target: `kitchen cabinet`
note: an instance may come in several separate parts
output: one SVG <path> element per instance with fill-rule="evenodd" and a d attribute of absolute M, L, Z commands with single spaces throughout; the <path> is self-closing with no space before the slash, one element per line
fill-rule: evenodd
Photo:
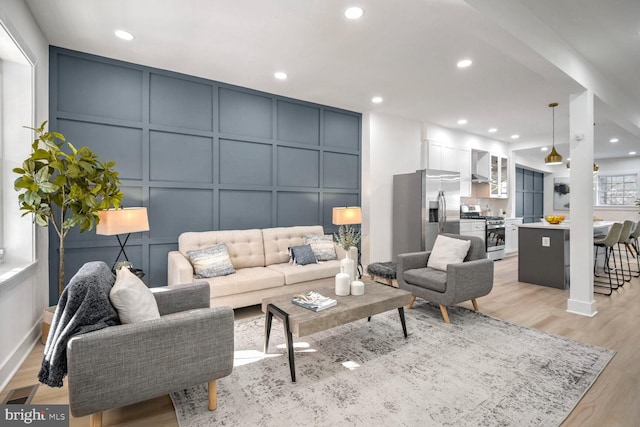
<path fill-rule="evenodd" d="M 516 254 L 518 251 L 518 231 L 519 225 L 523 223 L 523 218 L 510 218 L 505 220 L 505 255 Z"/>
<path fill-rule="evenodd" d="M 471 178 L 471 150 L 442 145 L 441 143 L 429 142 L 428 165 L 428 169 L 455 171 L 460 173 L 460 197 L 471 197 L 472 193 Z"/>
<path fill-rule="evenodd" d="M 508 197 L 508 157 L 501 157 L 500 162 L 500 177 L 499 181 L 500 189 L 499 187 L 500 194 L 504 197 Z"/>
<path fill-rule="evenodd" d="M 482 183 L 474 184 L 473 189 L 473 197 L 478 198 L 508 198 L 508 158 L 497 154 L 492 154 L 488 153 L 488 175 L 482 175 L 488 177 L 489 183 Z M 481 175 L 483 171 L 480 166 L 484 164 L 484 157 L 478 156 L 477 166 L 477 170 L 476 174 Z"/>
<path fill-rule="evenodd" d="M 460 235 L 467 235 L 476 236 L 482 239 L 484 243 L 486 236 L 486 224 L 485 220 L 468 219 L 470 220 L 460 219 Z"/>
<path fill-rule="evenodd" d="M 490 197 L 497 198 L 505 198 L 509 195 L 507 194 L 508 182 L 508 159 L 504 157 L 495 154 L 491 154 L 490 167 L 490 173 L 489 177 L 490 183 Z"/>

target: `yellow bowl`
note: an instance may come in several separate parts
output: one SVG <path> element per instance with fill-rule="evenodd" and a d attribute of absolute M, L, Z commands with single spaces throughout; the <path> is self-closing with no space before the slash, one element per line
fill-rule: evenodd
<path fill-rule="evenodd" d="M 564 221 L 565 217 L 564 216 L 560 216 L 550 215 L 545 217 L 546 221 L 551 224 L 559 224 Z"/>

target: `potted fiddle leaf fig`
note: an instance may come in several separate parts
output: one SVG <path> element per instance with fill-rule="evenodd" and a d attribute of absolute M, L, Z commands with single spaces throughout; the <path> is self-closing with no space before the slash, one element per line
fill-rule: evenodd
<path fill-rule="evenodd" d="M 32 145 L 32 152 L 19 169 L 14 167 L 13 172 L 19 175 L 14 184 L 15 191 L 21 192 L 18 197 L 23 216 L 31 213 L 37 225 L 46 227 L 50 224 L 55 230 L 59 238 L 59 295 L 64 290 L 64 241 L 69 231 L 75 227 L 79 227 L 81 233 L 92 229 L 99 220 L 98 211 L 113 207 L 117 208 L 122 200 L 122 193 L 119 188 L 120 183 L 117 172 L 113 169 L 115 163 L 102 161 L 99 156 L 86 147 L 77 148 L 68 141 L 61 133 L 45 131 L 46 121 L 38 128 L 31 128 L 37 135 Z"/>

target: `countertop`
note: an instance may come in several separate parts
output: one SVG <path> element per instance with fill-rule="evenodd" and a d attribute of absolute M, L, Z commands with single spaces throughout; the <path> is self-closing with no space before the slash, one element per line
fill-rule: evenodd
<path fill-rule="evenodd" d="M 570 223 L 566 222 L 563 222 L 559 224 L 550 224 L 546 222 L 540 222 L 528 223 L 520 224 L 519 227 L 529 228 L 548 229 L 553 229 L 570 230 Z M 597 228 L 607 228 L 615 222 L 613 221 L 594 221 L 593 224 L 594 229 Z"/>

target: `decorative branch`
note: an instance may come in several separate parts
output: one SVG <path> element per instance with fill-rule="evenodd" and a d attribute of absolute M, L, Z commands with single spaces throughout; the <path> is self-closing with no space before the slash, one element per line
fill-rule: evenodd
<path fill-rule="evenodd" d="M 356 229 L 349 225 L 341 225 L 338 230 L 337 234 L 334 234 L 334 238 L 339 245 L 347 251 L 352 247 L 357 246 L 361 238 L 361 233 L 355 230 Z"/>

